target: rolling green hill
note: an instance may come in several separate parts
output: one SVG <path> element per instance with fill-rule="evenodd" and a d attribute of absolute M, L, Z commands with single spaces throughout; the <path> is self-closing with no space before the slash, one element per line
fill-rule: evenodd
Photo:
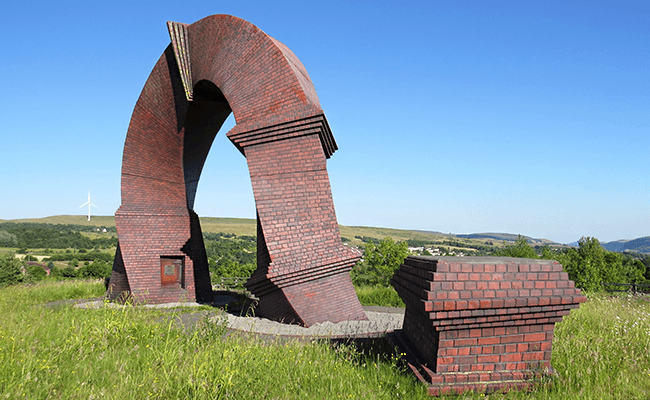
<path fill-rule="evenodd" d="M 491 239 L 495 240 L 513 242 L 517 240 L 520 235 L 515 234 L 503 233 L 476 233 L 472 234 L 459 234 L 454 236 L 461 238 L 484 239 Z M 546 244 L 551 245 L 556 245 L 558 244 L 547 239 L 537 239 L 522 235 L 532 246 L 538 245 L 542 245 Z"/>
<path fill-rule="evenodd" d="M 53 216 L 40 218 L 5 220 L 0 219 L 0 223 L 5 222 L 28 223 L 38 223 L 61 224 L 79 225 L 90 226 L 95 226 L 99 227 L 104 226 L 106 227 L 115 226 L 115 221 L 114 216 L 92 216 L 91 221 L 87 221 L 87 216 L 83 215 L 61 215 L 57 216 Z"/>
<path fill-rule="evenodd" d="M 606 249 L 610 251 L 620 252 L 624 252 L 628 251 L 632 252 L 650 254 L 650 236 L 645 236 L 647 237 L 643 237 L 631 240 L 621 240 L 604 243 L 601 245 Z"/>

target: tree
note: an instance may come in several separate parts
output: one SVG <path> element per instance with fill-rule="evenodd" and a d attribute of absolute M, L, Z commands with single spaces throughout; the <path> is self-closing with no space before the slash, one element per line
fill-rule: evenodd
<path fill-rule="evenodd" d="M 69 278 L 73 278 L 77 276 L 76 274 L 76 270 L 71 266 L 69 265 L 61 270 L 61 275 L 64 277 Z"/>
<path fill-rule="evenodd" d="M 227 259 L 217 263 L 214 269 L 214 276 L 223 277 L 249 277 L 255 270 L 257 266 L 256 263 L 241 264 L 235 261 L 229 260 Z"/>
<path fill-rule="evenodd" d="M 23 282 L 30 283 L 37 282 L 45 278 L 48 275 L 41 265 L 32 264 L 34 265 L 28 265 L 24 268 L 26 273 L 23 279 Z"/>
<path fill-rule="evenodd" d="M 495 252 L 496 256 L 506 257 L 529 258 L 535 259 L 539 258 L 537 254 L 533 248 L 529 244 L 527 240 L 523 235 L 519 235 L 514 245 L 508 246 Z"/>
<path fill-rule="evenodd" d="M 16 284 L 22 282 L 23 275 L 21 269 L 21 264 L 20 260 L 16 259 L 13 254 L 7 254 L 0 256 L 0 286 L 11 285 Z"/>
<path fill-rule="evenodd" d="M 378 242 L 377 244 L 370 242 L 365 245 L 363 262 L 358 263 L 351 272 L 352 281 L 357 285 L 374 285 L 389 286 L 391 277 L 408 255 L 408 244 L 405 242 L 395 242 L 391 237 L 386 237 Z"/>
<path fill-rule="evenodd" d="M 568 274 L 570 279 L 574 281 L 577 287 L 589 291 L 598 291 L 602 289 L 602 285 L 603 279 L 606 274 L 606 266 L 605 255 L 606 251 L 600 244 L 596 238 L 588 237 L 582 237 L 579 241 L 579 245 L 578 249 L 572 248 L 568 249 L 559 261 L 563 264 L 565 270 Z"/>
<path fill-rule="evenodd" d="M 556 260 L 558 259 L 559 252 L 556 250 L 551 249 L 547 244 L 545 244 L 542 249 L 540 256 L 539 256 L 541 259 Z"/>
<path fill-rule="evenodd" d="M 52 261 L 48 262 L 48 266 L 50 269 L 50 277 L 58 279 L 60 279 L 64 277 L 63 273 L 63 269 L 56 267 Z M 74 272 L 74 269 L 71 270 Z"/>
<path fill-rule="evenodd" d="M 645 277 L 646 271 L 646 267 L 642 261 L 638 260 L 632 260 L 624 265 L 627 276 L 627 283 L 639 283 L 643 284 L 647 282 Z"/>
<path fill-rule="evenodd" d="M 109 265 L 102 261 L 96 261 L 91 264 L 87 264 L 81 267 L 77 271 L 77 276 L 81 278 L 105 278 L 110 277 L 111 269 Z"/>

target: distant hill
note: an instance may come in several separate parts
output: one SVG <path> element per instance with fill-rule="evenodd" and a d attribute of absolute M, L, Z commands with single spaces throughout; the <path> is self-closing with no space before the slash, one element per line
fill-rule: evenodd
<path fill-rule="evenodd" d="M 617 252 L 623 252 L 625 248 L 625 244 L 628 241 L 624 240 L 617 240 L 619 241 L 614 241 L 600 244 L 606 249 L 610 251 Z"/>
<path fill-rule="evenodd" d="M 454 236 L 461 238 L 478 239 L 492 239 L 502 241 L 513 242 L 517 240 L 520 235 L 516 234 L 502 233 L 475 233 L 471 234 L 458 234 Z M 551 245 L 557 245 L 558 243 L 553 242 L 547 239 L 537 239 L 522 235 L 531 245 L 542 245 L 546 244 Z"/>
<path fill-rule="evenodd" d="M 633 252 L 650 254 L 650 236 L 645 236 L 647 237 L 643 237 L 631 240 L 621 240 L 604 243 L 600 243 L 604 248 L 610 251 L 619 252 L 624 252 L 628 251 Z"/>
<path fill-rule="evenodd" d="M 73 225 L 96 226 L 103 226 L 107 227 L 111 226 L 115 226 L 115 221 L 114 216 L 91 216 L 91 221 L 87 221 L 87 215 L 59 215 L 57 216 L 52 216 L 41 218 L 5 220 L 0 219 L 0 223 L 4 222 L 27 223 L 40 223 Z"/>

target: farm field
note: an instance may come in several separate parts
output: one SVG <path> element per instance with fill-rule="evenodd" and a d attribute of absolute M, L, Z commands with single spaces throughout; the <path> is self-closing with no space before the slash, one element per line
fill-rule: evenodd
<path fill-rule="evenodd" d="M 9 398 L 177 398 L 280 398 L 284 399 L 313 398 L 427 398 L 424 386 L 403 369 L 398 356 L 375 349 L 360 349 L 352 345 L 333 345 L 326 342 L 294 341 L 261 341 L 253 337 L 237 335 L 223 336 L 225 326 L 219 321 L 202 320 L 194 326 L 183 329 L 176 323 L 179 313 L 205 313 L 205 309 L 179 311 L 175 313 L 134 307 L 83 310 L 64 304 L 54 307 L 43 306 L 55 300 L 96 297 L 103 295 L 103 284 L 98 281 L 70 281 L 66 282 L 44 282 L 33 285 L 17 285 L 0 289 L 0 364 L 0 395 Z M 650 301 L 644 297 L 611 297 L 595 295 L 556 326 L 552 362 L 558 374 L 542 382 L 531 392 L 489 395 L 490 399 L 646 399 L 650 397 Z M 479 394 L 466 394 L 455 399 L 486 398 Z"/>

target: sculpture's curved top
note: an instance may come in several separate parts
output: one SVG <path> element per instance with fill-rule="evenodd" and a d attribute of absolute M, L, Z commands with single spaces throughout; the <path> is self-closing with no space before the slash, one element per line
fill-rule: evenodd
<path fill-rule="evenodd" d="M 219 87 L 228 101 L 238 124 L 247 124 L 265 117 L 267 126 L 269 117 L 279 123 L 294 119 L 300 115 L 309 116 L 322 112 L 316 91 L 303 65 L 288 48 L 249 22 L 233 16 L 225 15 L 212 15 L 187 26 L 192 78 L 192 87 L 202 80 L 209 80 Z"/>
<path fill-rule="evenodd" d="M 192 92 L 204 82 L 211 82 L 222 101 L 218 107 L 214 101 L 202 103 L 194 98 L 195 109 L 214 107 L 213 114 L 220 110 L 223 117 L 220 121 L 207 124 L 216 133 L 227 116 L 232 110 L 237 124 L 227 135 L 243 154 L 243 147 L 278 135 L 295 136 L 308 129 L 317 131 L 327 159 L 337 147 L 323 113 L 314 87 L 303 65 L 287 47 L 247 21 L 228 15 L 212 15 L 192 24 L 168 23 L 173 42 L 158 61 L 147 81 L 135 107 L 127 135 L 123 160 L 122 187 L 140 187 L 139 191 L 123 189 L 122 204 L 163 204 L 180 206 L 185 197 L 182 191 L 169 191 L 166 185 L 157 185 L 161 180 L 190 185 L 197 182 L 207 152 L 189 157 L 200 161 L 199 167 L 188 165 L 188 154 L 183 155 L 183 146 L 178 147 L 178 141 L 186 141 L 188 125 L 187 116 Z M 188 188 L 188 203 L 192 208 L 194 187 Z M 163 159 L 157 155 L 162 149 L 168 155 Z M 289 127 L 281 125 L 291 123 Z"/>

